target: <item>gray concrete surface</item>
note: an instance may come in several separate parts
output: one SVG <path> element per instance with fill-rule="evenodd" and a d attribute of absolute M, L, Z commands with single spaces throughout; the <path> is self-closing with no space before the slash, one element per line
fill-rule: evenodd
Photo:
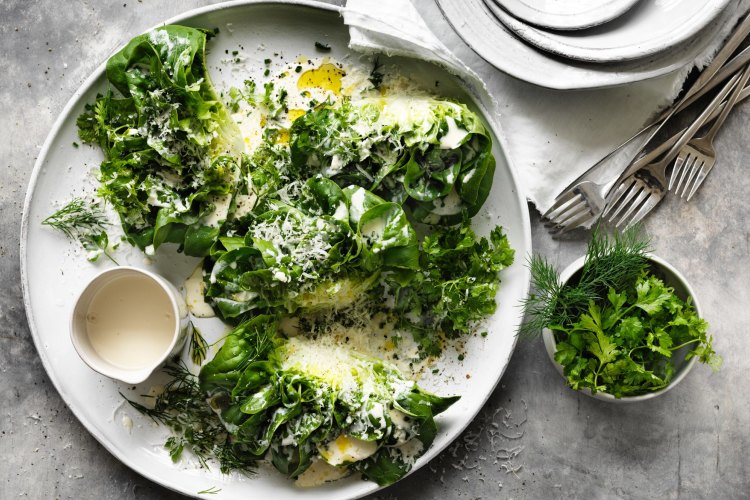
<path fill-rule="evenodd" d="M 699 365 L 677 389 L 659 399 L 635 405 L 611 405 L 567 390 L 546 357 L 540 339 L 520 342 L 504 378 L 480 415 L 458 441 L 431 464 L 376 496 L 383 498 L 750 498 L 750 391 L 747 386 L 750 350 L 747 332 L 750 321 L 750 196 L 750 172 L 746 166 L 750 148 L 750 105 L 743 105 L 733 114 L 718 141 L 722 161 L 691 204 L 668 198 L 646 223 L 657 253 L 674 263 L 690 279 L 702 301 L 725 366 L 717 374 Z M 0 446 L 0 498 L 95 498 L 100 499 L 181 498 L 128 469 L 96 442 L 67 409 L 45 373 L 30 336 L 23 307 L 19 270 L 19 229 L 24 195 L 35 158 L 58 113 L 85 77 L 119 45 L 155 23 L 190 8 L 213 2 L 140 0 L 100 1 L 3 0 L 0 4 L 0 246 Z M 582 237 L 564 242 L 552 241 L 535 216 L 532 222 L 535 249 L 563 267 L 581 253 L 585 243 Z"/>

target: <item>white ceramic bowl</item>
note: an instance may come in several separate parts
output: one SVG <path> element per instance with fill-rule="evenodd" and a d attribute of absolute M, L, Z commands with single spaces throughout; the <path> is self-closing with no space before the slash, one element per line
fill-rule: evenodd
<path fill-rule="evenodd" d="M 179 352 L 186 340 L 190 323 L 184 299 L 175 287 L 165 279 L 151 272 L 133 267 L 122 266 L 107 269 L 97 275 L 87 284 L 76 301 L 70 320 L 70 335 L 74 348 L 83 361 L 92 369 L 108 377 L 132 384 L 142 383 L 146 379 L 171 356 Z M 142 296 L 138 298 L 147 309 L 151 303 L 155 304 L 153 313 L 160 315 L 159 321 L 166 321 L 164 334 L 170 334 L 160 345 L 145 352 L 137 338 L 118 335 L 114 349 L 133 351 L 144 358 L 137 366 L 127 366 L 114 362 L 97 347 L 97 342 L 92 339 L 90 329 L 93 320 L 92 305 L 96 303 L 97 296 L 105 291 L 110 291 L 106 299 L 122 298 L 122 290 L 129 285 L 128 293 Z M 108 306 L 99 311 L 103 315 L 116 316 L 128 320 L 145 316 L 143 310 L 122 311 L 122 307 L 112 306 L 118 300 L 108 300 Z M 102 321 L 108 318 L 97 318 Z"/>
<path fill-rule="evenodd" d="M 660 396 L 673 388 L 684 378 L 697 362 L 697 356 L 687 361 L 683 360 L 689 349 L 685 347 L 674 352 L 673 359 L 675 374 L 670 384 L 662 389 L 640 395 L 617 398 L 610 394 L 599 391 L 594 394 L 587 388 L 578 391 L 597 399 L 615 403 L 628 403 L 648 400 Z M 662 273 L 665 284 L 674 288 L 675 293 L 681 300 L 686 300 L 688 296 L 692 297 L 692 303 L 698 316 L 702 318 L 702 311 L 700 305 L 692 288 L 683 275 L 666 261 L 656 255 L 648 254 L 649 259 L 658 269 Z M 559 374 L 567 381 L 563 371 L 563 366 L 555 361 L 556 343 L 553 331 L 544 328 L 542 335 L 545 347 L 549 357 Z M 562 282 L 566 284 L 575 273 L 582 269 L 585 257 L 580 257 L 563 270 L 560 276 Z"/>

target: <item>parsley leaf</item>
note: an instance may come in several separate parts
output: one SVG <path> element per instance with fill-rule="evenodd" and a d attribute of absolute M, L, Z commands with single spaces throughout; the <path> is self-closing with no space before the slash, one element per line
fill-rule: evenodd
<path fill-rule="evenodd" d="M 675 295 L 674 290 L 653 274 L 644 273 L 619 294 L 613 287 L 609 289 L 606 300 L 590 301 L 588 311 L 569 324 L 549 326 L 556 332 L 557 346 L 554 360 L 562 365 L 570 386 L 575 389 L 587 388 L 594 392 L 605 391 L 617 397 L 630 396 L 664 388 L 671 382 L 675 369 L 675 360 L 688 360 L 695 356 L 715 370 L 721 365 L 721 359 L 712 349 L 712 338 L 707 335 L 708 324 L 697 315 L 690 300 L 683 301 Z"/>

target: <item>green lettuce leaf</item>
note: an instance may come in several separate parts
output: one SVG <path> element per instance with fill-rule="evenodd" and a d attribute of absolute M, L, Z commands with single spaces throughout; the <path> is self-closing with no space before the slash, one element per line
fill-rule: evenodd
<path fill-rule="evenodd" d="M 188 255 L 205 256 L 218 237 L 235 193 L 241 172 L 240 156 L 244 148 L 240 132 L 216 94 L 206 67 L 205 57 L 206 31 L 180 26 L 164 26 L 134 38 L 128 45 L 109 59 L 107 65 L 107 78 L 122 97 L 116 97 L 110 92 L 97 98 L 78 119 L 79 134 L 85 142 L 97 144 L 102 148 L 105 158 L 101 166 L 99 194 L 112 205 L 119 214 L 125 234 L 131 243 L 150 253 L 165 243 L 177 243 Z"/>

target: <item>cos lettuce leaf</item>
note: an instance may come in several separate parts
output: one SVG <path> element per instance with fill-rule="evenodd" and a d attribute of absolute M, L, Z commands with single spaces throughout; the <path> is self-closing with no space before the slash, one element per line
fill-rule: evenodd
<path fill-rule="evenodd" d="M 304 177 L 309 172 L 321 173 L 343 186 L 352 184 L 362 186 L 385 199 L 408 205 L 417 221 L 433 224 L 454 224 L 477 213 L 489 194 L 494 173 L 495 161 L 491 151 L 491 137 L 478 116 L 462 104 L 423 96 L 398 96 L 345 101 L 334 106 L 324 106 L 297 119 L 291 129 L 291 174 Z"/>
<path fill-rule="evenodd" d="M 206 295 L 224 318 L 237 318 L 251 311 L 295 312 L 299 309 L 310 311 L 322 308 L 337 309 L 351 304 L 377 284 L 381 271 L 415 272 L 419 265 L 419 252 L 416 234 L 401 207 L 355 186 L 342 190 L 334 181 L 318 176 L 308 180 L 303 186 L 300 197 L 291 204 L 276 200 L 267 201 L 263 212 L 253 218 L 244 235 L 220 239 L 212 252 L 207 279 Z"/>
<path fill-rule="evenodd" d="M 417 458 L 430 446 L 436 435 L 434 417 L 456 401 L 457 397 L 444 398 L 425 392 L 401 375 L 396 368 L 378 359 L 367 357 L 340 346 L 323 345 L 303 337 L 271 339 L 268 334 L 276 328 L 276 322 L 268 316 L 261 316 L 242 324 L 229 334 L 213 361 L 204 366 L 200 374 L 201 388 L 210 392 L 229 434 L 232 455 L 261 458 L 269 454 L 275 467 L 290 477 L 297 477 L 308 468 L 314 457 L 319 456 L 333 466 L 361 472 L 363 476 L 382 485 L 393 483 L 407 473 Z M 238 345 L 252 346 L 247 356 L 238 356 Z"/>
<path fill-rule="evenodd" d="M 188 255 L 204 256 L 220 234 L 241 172 L 240 155 L 244 148 L 239 130 L 215 92 L 207 70 L 205 57 L 206 31 L 180 26 L 164 26 L 134 38 L 128 45 L 107 61 L 107 78 L 121 96 L 116 98 L 111 91 L 97 98 L 78 119 L 79 134 L 85 142 L 99 144 L 106 157 L 100 168 L 100 195 L 112 205 L 119 214 L 124 231 L 130 242 L 149 252 L 168 242 L 178 243 Z"/>

